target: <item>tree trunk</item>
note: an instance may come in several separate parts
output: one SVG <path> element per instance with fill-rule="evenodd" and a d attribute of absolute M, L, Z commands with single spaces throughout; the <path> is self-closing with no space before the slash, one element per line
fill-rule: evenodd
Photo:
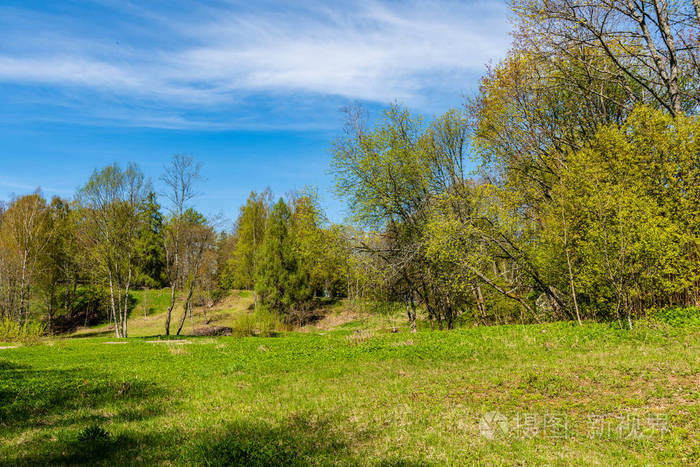
<path fill-rule="evenodd" d="M 129 299 L 130 281 L 131 271 L 129 271 L 129 278 L 127 281 L 125 288 L 125 292 L 123 310 L 122 327 L 123 325 L 122 336 L 124 337 L 128 337 L 128 325 Z"/>
<path fill-rule="evenodd" d="M 416 309 L 415 304 L 412 293 L 411 293 L 409 298 L 409 302 L 407 308 L 408 319 L 409 321 L 410 332 L 415 333 L 416 331 Z"/>
<path fill-rule="evenodd" d="M 184 306 L 183 307 L 183 313 L 179 325 L 176 335 L 180 335 L 182 329 L 189 310 L 191 298 L 193 294 L 195 279 L 193 278 L 191 282 Z"/>
<path fill-rule="evenodd" d="M 111 315 L 114 321 L 116 336 L 117 338 L 121 337 L 120 332 L 119 326 L 117 322 L 117 310 L 115 305 L 114 288 L 112 275 L 110 272 L 109 277 L 110 293 Z"/>
<path fill-rule="evenodd" d="M 165 331 L 165 335 L 168 336 L 170 335 L 170 325 L 172 313 L 175 303 L 175 282 L 171 282 L 171 298 L 166 317 Z"/>
<path fill-rule="evenodd" d="M 574 302 L 574 307 L 577 319 L 579 325 L 582 325 L 582 321 L 580 315 L 578 304 L 572 269 L 568 248 L 566 248 L 566 254 L 568 270 L 570 286 L 572 294 L 573 304 Z"/>
<path fill-rule="evenodd" d="M 25 248 L 23 255 L 22 268 L 20 288 L 19 320 L 21 322 L 26 321 L 25 304 L 26 282 L 26 276 L 27 262 L 28 252 Z"/>
<path fill-rule="evenodd" d="M 49 294 L 48 299 L 47 309 L 48 321 L 48 332 L 50 336 L 52 333 L 52 326 L 53 304 L 53 297 L 54 293 L 52 288 Z"/>

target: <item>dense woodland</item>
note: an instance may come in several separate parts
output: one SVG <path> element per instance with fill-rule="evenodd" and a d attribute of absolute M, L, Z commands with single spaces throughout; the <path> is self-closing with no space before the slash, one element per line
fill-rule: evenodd
<path fill-rule="evenodd" d="M 78 325 L 111 321 L 118 337 L 128 337 L 127 318 L 131 308 L 130 289 L 169 287 L 172 296 L 163 333 L 178 334 L 195 306 L 205 310 L 229 289 L 254 290 L 256 307 L 279 315 L 287 323 L 303 323 L 323 301 L 344 298 L 367 307 L 404 309 L 413 330 L 418 316 L 435 328 L 453 328 L 456 324 L 601 320 L 632 328 L 635 319 L 664 306 L 700 306 L 700 2 L 532 0 L 514 2 L 515 31 L 509 56 L 489 68 L 478 90 L 466 102 L 438 117 L 426 119 L 397 104 L 389 107 L 379 119 L 370 118 L 360 106 L 346 109 L 346 129 L 334 142 L 331 168 L 338 196 L 346 200 L 352 217 L 344 225 L 328 222 L 313 188 L 278 199 L 269 191 L 250 194 L 230 231 L 192 208 L 201 183 L 199 166 L 194 158 L 176 154 L 160 176 L 163 193 L 158 194 L 136 165 L 99 167 L 71 199 L 47 199 L 38 191 L 0 204 L 0 320 L 22 326 L 41 324 L 47 332 L 59 332 Z"/>

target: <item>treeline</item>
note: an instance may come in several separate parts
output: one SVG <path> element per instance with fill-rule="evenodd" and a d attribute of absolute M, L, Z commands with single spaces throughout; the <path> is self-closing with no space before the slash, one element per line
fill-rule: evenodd
<path fill-rule="evenodd" d="M 170 286 L 171 300 L 164 329 L 169 335 L 177 297 L 182 295 L 183 308 L 171 329 L 178 334 L 195 304 L 210 304 L 226 289 L 253 289 L 257 307 L 276 313 L 289 323 L 303 323 L 322 299 L 347 297 L 375 307 L 404 308 L 414 330 L 418 314 L 424 314 L 432 327 L 452 328 L 459 320 L 484 324 L 554 320 L 611 320 L 628 327 L 650 310 L 671 306 L 700 306 L 700 12 L 691 3 L 539 0 L 514 2 L 515 38 L 507 58 L 488 70 L 477 93 L 462 106 L 428 122 L 395 104 L 372 126 L 361 108 L 348 108 L 345 133 L 334 142 L 332 168 L 338 194 L 348 202 L 352 225 L 334 225 L 326 220 L 313 191 L 274 201 L 271 192 L 251 193 L 230 233 L 217 233 L 216 222 L 191 209 L 200 167 L 190 158 L 176 155 L 162 176 L 168 212 L 163 213 L 149 183 L 135 165 L 122 169 L 115 165 L 97 171 L 71 201 L 55 198 L 48 203 L 39 192 L 12 200 L 0 213 L 0 317 L 22 322 L 45 315 L 50 327 L 56 312 L 88 322 L 92 313 L 114 322 L 117 336 L 126 336 L 130 288 Z"/>
<path fill-rule="evenodd" d="M 170 288 L 170 301 L 164 324 L 164 332 L 180 334 L 187 317 L 191 317 L 195 305 L 201 305 L 205 313 L 221 294 L 231 289 L 249 289 L 255 292 L 255 306 L 277 314 L 288 323 L 303 323 L 322 298 L 338 298 L 347 296 L 349 268 L 345 230 L 327 223 L 313 192 L 291 195 L 287 201 L 281 198 L 273 204 L 271 191 L 252 193 L 243 207 L 231 233 L 216 231 L 217 219 L 208 219 L 189 205 L 195 196 L 200 167 L 191 157 L 176 155 L 161 176 L 167 208 L 165 215 L 150 184 L 135 164 L 123 169 L 115 164 L 96 171 L 70 202 L 55 196 L 49 203 L 39 192 L 15 198 L 0 210 L 0 318 L 23 325 L 34 320 L 44 321 L 50 332 L 90 323 L 109 321 L 114 324 L 117 337 L 128 337 L 127 319 L 133 307 L 130 291 L 136 288 Z M 182 304 L 180 316 L 175 316 L 178 298 Z"/>
<path fill-rule="evenodd" d="M 339 194 L 347 197 L 355 220 L 377 233 L 362 246 L 367 253 L 381 259 L 383 288 L 392 299 L 404 301 L 414 322 L 418 307 L 424 307 L 432 323 L 452 328 L 456 319 L 466 317 L 480 322 L 610 319 L 631 327 L 633 319 L 656 307 L 700 305 L 700 123 L 698 119 L 700 75 L 699 49 L 700 13 L 696 3 L 540 0 L 514 2 L 515 29 L 512 49 L 502 62 L 488 70 L 477 94 L 462 107 L 427 123 L 397 105 L 387 110 L 382 121 L 370 128 L 361 109 L 349 109 L 345 135 L 335 143 L 333 166 Z M 466 173 L 469 160 L 478 168 L 474 173 Z"/>
<path fill-rule="evenodd" d="M 129 291 L 137 287 L 162 287 L 166 285 L 190 291 L 184 308 L 188 312 L 194 284 L 204 284 L 204 279 L 197 274 L 211 265 L 217 235 L 204 217 L 192 209 L 183 209 L 190 197 L 192 183 L 187 182 L 183 191 L 182 177 L 197 178 L 198 170 L 190 158 L 176 156 L 164 175 L 165 184 L 173 194 L 171 214 L 164 216 L 150 183 L 134 163 L 123 169 L 115 164 L 95 171 L 85 185 L 81 187 L 71 201 L 55 197 L 49 202 L 38 192 L 16 198 L 0 209 L 0 319 L 12 321 L 22 325 L 32 320 L 45 321 L 49 332 L 108 320 L 114 324 L 117 336 L 128 336 L 127 317 L 134 303 Z"/>

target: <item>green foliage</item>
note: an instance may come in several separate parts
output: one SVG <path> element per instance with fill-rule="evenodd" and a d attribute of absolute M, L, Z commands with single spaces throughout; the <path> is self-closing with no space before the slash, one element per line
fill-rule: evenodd
<path fill-rule="evenodd" d="M 45 329 L 45 325 L 39 322 L 33 321 L 27 321 L 23 323 L 19 323 L 15 320 L 8 317 L 0 318 L 0 342 L 34 342 L 44 335 Z"/>
<path fill-rule="evenodd" d="M 257 262 L 259 258 L 259 251 L 264 239 L 266 221 L 268 214 L 271 194 L 267 191 L 259 194 L 251 192 L 244 206 L 242 206 L 235 226 L 234 247 L 230 257 L 226 260 L 220 279 L 220 285 L 226 289 L 250 289 L 254 288 L 257 272 Z"/>
<path fill-rule="evenodd" d="M 679 297 L 689 298 L 698 292 L 693 290 L 700 277 L 697 259 L 700 249 L 700 231 L 697 219 L 700 208 L 700 190 L 696 181 L 700 179 L 697 157 L 700 152 L 700 141 L 690 136 L 700 132 L 700 120 L 680 116 L 674 119 L 657 110 L 641 107 L 632 113 L 622 128 L 603 127 L 591 141 L 589 147 L 571 154 L 561 184 L 554 192 L 555 199 L 568 199 L 565 211 L 572 229 L 570 246 L 576 255 L 576 283 L 589 299 L 593 307 L 640 315 L 648 308 L 653 308 Z M 550 224 L 551 232 L 558 228 Z"/>
<path fill-rule="evenodd" d="M 345 292 L 344 288 L 347 282 L 348 254 L 344 247 L 342 227 L 334 226 L 324 229 L 322 211 L 316 194 L 312 192 L 303 195 L 295 199 L 293 203 L 293 212 L 290 219 L 290 235 L 294 253 L 298 260 L 300 269 L 308 279 L 308 286 L 312 291 L 313 297 L 333 297 L 344 296 Z"/>
<path fill-rule="evenodd" d="M 150 181 L 146 179 L 140 169 L 133 163 L 123 169 L 115 163 L 99 170 L 95 170 L 88 181 L 79 191 L 78 198 L 81 209 L 80 235 L 92 263 L 90 272 L 94 280 L 109 288 L 116 336 L 125 338 L 128 334 L 129 289 L 135 276 L 138 238 L 144 218 L 140 211 L 150 191 Z"/>
<path fill-rule="evenodd" d="M 163 223 L 163 217 L 154 192 L 149 192 L 140 209 L 142 220 L 136 246 L 137 263 L 139 276 L 138 280 L 141 284 L 150 288 L 156 288 L 163 287 L 166 281 L 165 266 L 165 253 Z"/>
<path fill-rule="evenodd" d="M 668 324 L 674 326 L 700 325 L 700 307 L 667 307 L 650 313 L 650 317 L 654 319 Z"/>
<path fill-rule="evenodd" d="M 270 336 L 287 329 L 278 313 L 268 311 L 262 308 L 251 312 L 246 312 L 236 315 L 231 324 L 234 336 Z"/>
<path fill-rule="evenodd" d="M 292 320 L 298 312 L 304 312 L 309 306 L 309 301 L 312 297 L 312 292 L 309 286 L 308 275 L 300 266 L 299 260 L 294 249 L 293 239 L 290 235 L 290 224 L 292 212 L 282 198 L 273 206 L 267 221 L 264 239 L 261 248 L 259 260 L 260 264 L 265 266 L 259 269 L 255 288 L 260 297 L 261 303 L 264 308 L 284 316 L 286 320 Z"/>
<path fill-rule="evenodd" d="M 111 440 L 111 436 L 109 432 L 101 426 L 95 424 L 87 427 L 80 431 L 77 438 L 79 443 L 87 449 L 96 449 L 102 447 Z"/>

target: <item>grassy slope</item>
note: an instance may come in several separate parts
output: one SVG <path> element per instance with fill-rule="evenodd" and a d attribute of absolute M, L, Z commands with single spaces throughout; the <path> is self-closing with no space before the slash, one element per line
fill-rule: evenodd
<path fill-rule="evenodd" d="M 351 322 L 331 331 L 294 332 L 277 338 L 189 338 L 189 344 L 148 343 L 146 339 L 130 339 L 127 344 L 107 344 L 112 338 L 62 339 L 47 344 L 0 350 L 0 463 L 17 464 L 98 461 L 108 464 L 146 463 L 211 464 L 288 462 L 293 463 L 421 464 L 428 463 L 542 463 L 564 464 L 699 463 L 698 444 L 699 328 L 639 328 L 625 332 L 603 324 L 588 324 L 581 328 L 565 324 L 473 328 L 447 332 L 383 333 L 362 328 L 362 323 Z M 479 433 L 479 418 L 492 409 L 511 417 L 519 413 L 566 413 L 569 426 L 569 439 L 501 437 L 489 441 Z M 610 421 L 614 415 L 667 413 L 669 432 L 641 439 L 589 438 L 588 414 L 603 415 Z M 112 438 L 95 449 L 77 440 L 80 429 L 98 422 L 112 434 Z"/>
<path fill-rule="evenodd" d="M 167 309 L 170 303 L 170 289 L 155 289 L 153 290 L 138 290 L 131 292 L 135 300 L 135 305 L 130 314 L 128 325 L 129 337 L 142 337 L 160 335 L 164 334 L 164 328 Z M 218 304 L 208 313 L 211 325 L 231 327 L 241 315 L 250 314 L 249 306 L 253 301 L 252 294 L 248 290 L 234 293 Z M 99 326 L 80 328 L 71 335 L 75 337 L 96 336 L 114 336 L 113 327 L 104 324 Z M 193 322 L 188 317 L 183 327 L 182 335 L 187 335 L 191 333 L 193 323 L 196 328 L 206 325 L 205 321 L 200 308 L 196 308 L 193 314 Z M 174 335 L 182 314 L 182 297 L 179 297 L 172 315 L 171 331 Z"/>

